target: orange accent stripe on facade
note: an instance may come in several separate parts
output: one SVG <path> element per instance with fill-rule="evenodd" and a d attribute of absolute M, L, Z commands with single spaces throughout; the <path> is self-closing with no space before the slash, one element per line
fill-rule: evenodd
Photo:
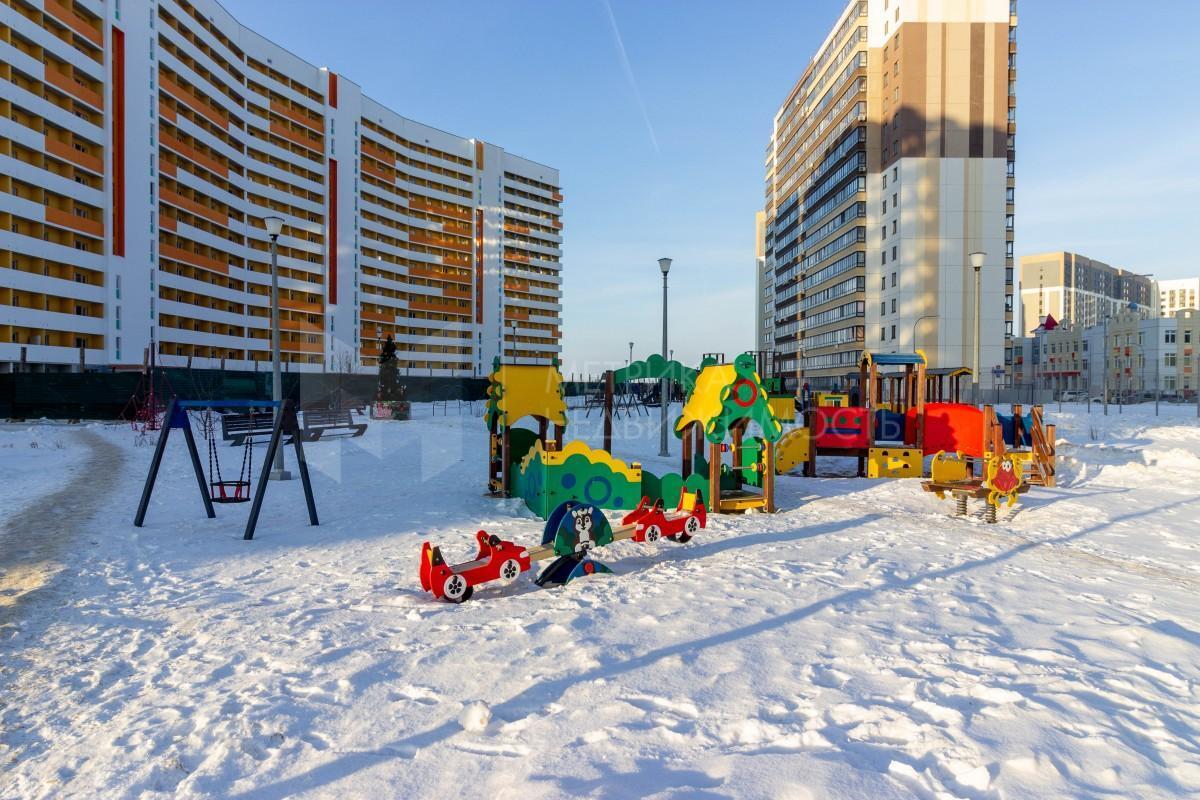
<path fill-rule="evenodd" d="M 50 224 L 71 229 L 99 238 L 103 238 L 104 234 L 103 222 L 81 217 L 66 211 L 46 206 L 45 211 L 45 221 Z"/>
<path fill-rule="evenodd" d="M 269 126 L 271 132 L 297 144 L 319 152 L 323 149 L 319 136 L 314 136 L 295 131 L 279 123 L 272 121 Z"/>
<path fill-rule="evenodd" d="M 519 252 L 506 250 L 504 254 L 504 259 L 524 263 L 529 263 L 530 259 L 529 256 Z"/>
<path fill-rule="evenodd" d="M 175 231 L 177 228 L 176 220 L 170 217 L 168 217 L 160 213 L 159 216 L 159 227 L 166 230 Z"/>
<path fill-rule="evenodd" d="M 472 313 L 470 309 L 456 304 L 444 303 L 428 300 L 414 300 L 409 301 L 408 305 L 410 309 L 452 314 L 470 317 Z"/>
<path fill-rule="evenodd" d="M 280 346 L 281 351 L 288 352 L 313 353 L 323 353 L 324 349 L 323 345 L 319 342 L 315 343 L 291 341 L 285 339 L 281 339 Z"/>
<path fill-rule="evenodd" d="M 329 208 L 328 233 L 326 239 L 329 257 L 328 270 L 328 301 L 330 305 L 336 305 L 338 301 L 338 176 L 338 160 L 330 158 L 328 164 L 329 182 L 328 186 Z"/>
<path fill-rule="evenodd" d="M 44 0 L 43 7 L 46 12 L 97 47 L 103 47 L 103 37 L 100 31 L 88 25 L 73 12 L 54 0 Z"/>
<path fill-rule="evenodd" d="M 160 117 L 173 123 L 177 123 L 177 115 L 174 109 L 160 98 L 158 107 Z"/>
<path fill-rule="evenodd" d="M 396 161 L 395 154 L 383 147 L 368 139 L 361 139 L 361 151 L 366 154 L 390 165 L 394 166 Z"/>
<path fill-rule="evenodd" d="M 461 210 L 451 207 L 439 206 L 416 197 L 411 197 L 408 204 L 410 208 L 432 214 L 450 217 L 466 221 L 471 220 L 471 215 L 469 210 Z"/>
<path fill-rule="evenodd" d="M 328 102 L 331 107 L 336 109 L 338 106 L 338 81 L 336 73 L 328 72 Z"/>
<path fill-rule="evenodd" d="M 427 268 L 413 266 L 408 268 L 408 272 L 409 276 L 451 282 L 465 283 L 469 285 L 472 281 L 471 277 L 448 272 L 431 267 Z"/>
<path fill-rule="evenodd" d="M 283 330 L 321 334 L 322 330 L 321 326 L 313 323 L 300 320 L 288 319 L 280 319 L 280 328 Z"/>
<path fill-rule="evenodd" d="M 171 176 L 175 176 L 177 173 L 177 169 L 175 164 L 167 160 L 160 155 L 159 158 L 159 171 L 163 174 Z"/>
<path fill-rule="evenodd" d="M 323 120 L 315 120 L 303 113 L 283 104 L 276 100 L 272 99 L 270 103 L 271 110 L 289 119 L 310 129 L 319 134 L 323 134 Z"/>
<path fill-rule="evenodd" d="M 294 300 L 287 298 L 279 298 L 279 304 L 281 308 L 309 313 L 322 313 L 324 309 L 320 304 Z"/>
<path fill-rule="evenodd" d="M 483 325 L 483 305 L 482 301 L 483 287 L 483 266 L 484 262 L 483 251 L 483 209 L 476 209 L 475 216 L 475 278 L 474 291 L 475 320 L 476 324 Z"/>
<path fill-rule="evenodd" d="M 104 109 L 103 98 L 99 93 L 77 83 L 69 76 L 46 64 L 44 68 L 44 81 L 65 93 L 100 110 Z"/>
<path fill-rule="evenodd" d="M 471 299 L 471 294 L 470 290 L 447 286 L 442 289 L 443 296 L 452 298 L 463 299 Z"/>
<path fill-rule="evenodd" d="M 469 244 L 464 244 L 456 240 L 431 235 L 417 231 L 410 231 L 408 239 L 412 243 L 443 248 L 458 251 L 465 253 L 470 253 L 472 249 Z"/>
<path fill-rule="evenodd" d="M 168 133 L 160 132 L 160 143 L 180 155 L 223 177 L 228 177 L 228 167 L 212 157 L 201 152 Z"/>
<path fill-rule="evenodd" d="M 206 256 L 194 253 L 172 245 L 162 244 L 159 249 L 162 257 L 199 267 L 227 275 L 229 271 L 228 264 Z"/>
<path fill-rule="evenodd" d="M 46 154 L 48 154 L 75 164 L 98 174 L 103 174 L 103 162 L 100 158 L 83 153 L 75 149 L 71 145 L 52 138 L 47 134 L 44 145 Z"/>
<path fill-rule="evenodd" d="M 220 225 L 228 227 L 228 215 L 179 194 L 167 188 L 160 188 L 160 198 L 164 201 L 177 206 Z"/>
<path fill-rule="evenodd" d="M 368 321 L 394 323 L 397 315 L 364 310 L 360 312 L 360 318 Z"/>
<path fill-rule="evenodd" d="M 196 112 L 223 129 L 228 129 L 228 119 L 221 113 L 204 101 L 200 97 L 160 72 L 158 77 L 160 87 L 164 89 L 178 101 L 183 103 Z"/>
<path fill-rule="evenodd" d="M 363 171 L 392 185 L 395 180 L 395 176 L 389 173 L 386 169 L 375 164 L 368 160 L 364 159 L 361 162 L 361 167 Z"/>
<path fill-rule="evenodd" d="M 112 31 L 112 49 L 111 60 L 112 82 L 112 190 L 113 196 L 111 249 L 112 255 L 123 257 L 125 253 L 125 99 L 124 93 L 125 81 L 125 44 L 123 31 L 113 26 Z M 46 0 L 47 8 L 54 0 Z"/>

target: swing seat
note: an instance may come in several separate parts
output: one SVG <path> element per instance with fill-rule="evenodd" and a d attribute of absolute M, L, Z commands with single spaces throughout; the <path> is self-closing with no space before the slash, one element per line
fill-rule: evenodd
<path fill-rule="evenodd" d="M 250 482 L 246 480 L 223 480 L 210 482 L 210 498 L 213 503 L 242 503 L 250 500 Z"/>

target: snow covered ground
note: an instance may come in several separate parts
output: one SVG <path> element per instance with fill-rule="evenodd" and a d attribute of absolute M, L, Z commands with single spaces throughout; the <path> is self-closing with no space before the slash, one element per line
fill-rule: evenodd
<path fill-rule="evenodd" d="M 438 415 L 419 405 L 412 423 L 373 423 L 363 438 L 311 445 L 321 526 L 308 527 L 298 483 L 271 485 L 256 541 L 240 540 L 247 506 L 218 506 L 216 520 L 205 520 L 181 440 L 173 441 L 144 529 L 130 525 L 151 448 L 135 446 L 128 428 L 40 426 L 0 428 L 0 553 L 25 553 L 10 526 L 44 495 L 87 489 L 107 472 L 112 481 L 89 524 L 59 524 L 64 546 L 35 557 L 61 561 L 40 586 L 11 589 L 11 564 L 0 564 L 0 797 L 477 797 L 998 798 L 1195 796 L 1200 790 L 1200 431 L 1193 407 L 1125 408 L 1123 414 L 1046 409 L 1060 430 L 1060 487 L 1031 490 L 1015 514 L 996 525 L 950 517 L 951 505 L 920 491 L 916 481 L 780 478 L 780 514 L 717 518 L 688 545 L 621 543 L 603 552 L 617 574 L 539 590 L 528 575 L 507 589 L 483 588 L 462 607 L 438 602 L 420 591 L 416 562 L 421 541 L 439 543 L 449 558 L 469 557 L 476 529 L 535 543 L 541 525 L 517 503 L 483 498 L 485 434 L 478 418 Z M 615 444 L 616 454 L 661 470 L 653 428 L 635 422 Z M 598 441 L 597 419 L 577 414 L 568 437 Z M 123 457 L 99 461 L 90 434 Z M 239 451 L 224 447 L 225 464 L 235 465 Z"/>

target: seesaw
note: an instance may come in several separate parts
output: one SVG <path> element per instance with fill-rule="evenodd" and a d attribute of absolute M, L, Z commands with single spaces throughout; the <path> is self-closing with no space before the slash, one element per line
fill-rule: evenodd
<path fill-rule="evenodd" d="M 470 598 L 476 586 L 492 582 L 508 586 L 537 561 L 555 558 L 534 580 L 538 586 L 563 585 L 577 578 L 593 574 L 613 572 L 606 565 L 589 557 L 589 552 L 620 540 L 653 543 L 665 538 L 684 544 L 706 525 L 706 508 L 699 494 L 684 492 L 675 511 L 666 513 L 660 500 L 652 503 L 644 497 L 637 507 L 623 517 L 620 525 L 613 528 L 599 507 L 574 501 L 564 502 L 552 512 L 546 523 L 541 544 L 529 549 L 480 530 L 475 534 L 478 548 L 475 560 L 455 565 L 447 565 L 439 547 L 424 542 L 420 558 L 420 576 L 422 587 L 438 598 L 459 604 Z"/>

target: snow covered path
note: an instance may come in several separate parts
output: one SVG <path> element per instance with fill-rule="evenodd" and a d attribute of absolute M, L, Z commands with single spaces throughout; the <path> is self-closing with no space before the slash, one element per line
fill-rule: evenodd
<path fill-rule="evenodd" d="M 1058 413 L 1063 486 L 1032 490 L 1016 514 L 993 526 L 949 517 L 951 508 L 906 481 L 781 478 L 781 514 L 718 518 L 689 545 L 620 543 L 604 553 L 617 574 L 544 591 L 524 577 L 508 589 L 485 588 L 463 607 L 436 603 L 418 590 L 415 559 L 422 539 L 441 543 L 449 557 L 466 556 L 478 527 L 518 541 L 535 541 L 540 524 L 517 506 L 481 497 L 485 437 L 478 420 L 436 417 L 424 406 L 413 423 L 374 423 L 364 438 L 312 446 L 322 526 L 307 527 L 298 485 L 272 485 L 256 541 L 239 541 L 245 509 L 222 507 L 215 522 L 204 519 L 181 445 L 171 451 L 144 530 L 129 525 L 149 450 L 133 448 L 123 428 L 98 431 L 128 455 L 115 491 L 101 507 L 95 547 L 75 548 L 71 596 L 1 643 L 0 797 L 427 797 L 464 794 L 526 800 L 545 797 L 931 798 L 1172 797 L 1200 793 L 1200 429 L 1189 409 L 1130 409 L 1120 418 Z M 657 436 L 631 426 L 614 449 L 656 470 Z M 574 435 L 596 440 L 595 420 L 574 419 Z"/>
<path fill-rule="evenodd" d="M 31 439 L 27 430 L 0 439 L 16 439 L 24 446 L 19 453 L 7 454 L 5 476 L 10 476 L 6 504 L 21 509 L 0 522 L 0 632 L 17 622 L 31 602 L 42 602 L 76 542 L 117 481 L 125 458 L 125 451 L 93 431 L 83 428 L 59 428 L 47 442 L 65 449 L 64 439 L 70 440 L 74 450 L 87 450 L 83 464 L 64 467 L 52 454 L 30 454 L 42 441 L 35 436 Z M 34 465 L 40 460 L 54 462 L 42 471 Z"/>

